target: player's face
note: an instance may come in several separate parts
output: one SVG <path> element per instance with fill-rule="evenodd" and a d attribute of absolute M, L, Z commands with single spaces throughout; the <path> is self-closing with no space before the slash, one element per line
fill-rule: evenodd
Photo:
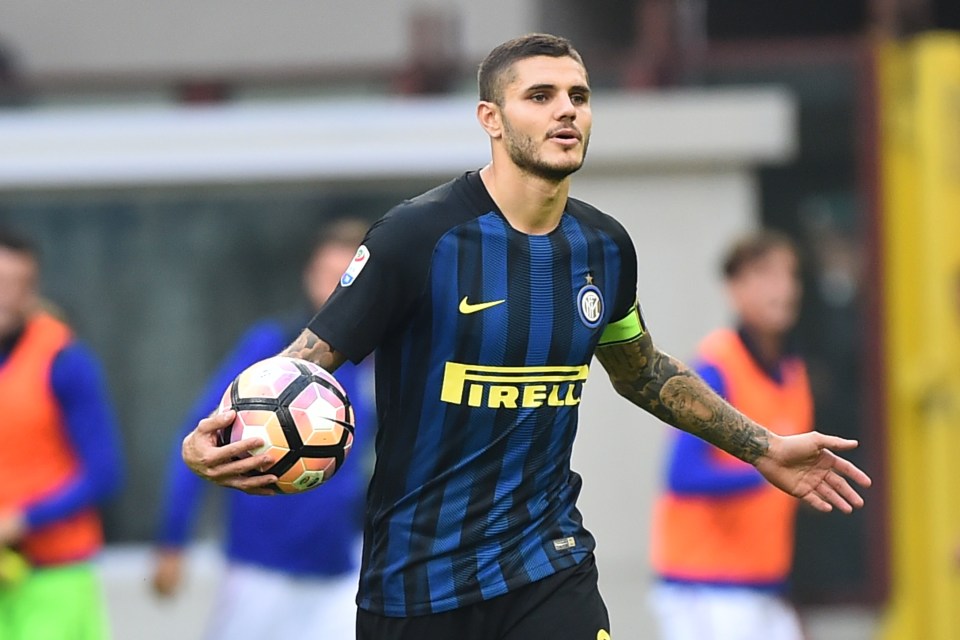
<path fill-rule="evenodd" d="M 30 313 L 34 310 L 37 302 L 36 297 L 37 266 L 34 258 L 21 252 L 0 248 L 0 337 L 7 337 L 20 328 L 25 322 Z"/>
<path fill-rule="evenodd" d="M 797 257 L 791 249 L 778 246 L 745 266 L 729 284 L 734 304 L 742 322 L 749 328 L 770 335 L 781 336 L 791 330 L 797 321 L 802 290 Z"/>
<path fill-rule="evenodd" d="M 560 181 L 580 168 L 585 158 L 592 124 L 589 88 L 585 70 L 581 64 L 569 57 L 536 56 L 518 61 L 512 65 L 504 91 L 502 110 L 502 140 L 509 157 L 516 166 L 532 175 L 554 181 Z"/>
<path fill-rule="evenodd" d="M 328 245 L 315 251 L 304 271 L 304 287 L 309 300 L 315 309 L 319 309 L 333 292 L 341 277 L 355 255 L 357 250 L 344 246 L 338 245 Z"/>

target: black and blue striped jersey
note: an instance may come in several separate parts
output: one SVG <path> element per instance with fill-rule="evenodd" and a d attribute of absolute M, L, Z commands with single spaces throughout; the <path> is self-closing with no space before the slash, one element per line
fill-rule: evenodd
<path fill-rule="evenodd" d="M 357 362 L 375 350 L 378 423 L 377 460 L 367 497 L 363 561 L 358 606 L 386 616 L 411 616 L 444 611 L 494 597 L 578 563 L 594 549 L 594 539 L 583 526 L 576 504 L 582 481 L 569 467 L 580 399 L 594 350 L 610 322 L 636 314 L 636 254 L 627 233 L 614 219 L 582 202 L 570 198 L 557 228 L 546 235 L 527 235 L 513 229 L 491 199 L 475 171 L 399 205 L 374 224 L 333 296 L 308 326 L 335 349 Z"/>

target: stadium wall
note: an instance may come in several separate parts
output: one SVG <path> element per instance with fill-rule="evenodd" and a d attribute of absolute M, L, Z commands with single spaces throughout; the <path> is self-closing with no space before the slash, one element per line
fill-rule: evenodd
<path fill-rule="evenodd" d="M 340 68 L 390 68 L 422 50 L 424 45 L 446 48 L 442 53 L 479 60 L 495 43 L 534 29 L 535 1 L 489 0 L 480 4 L 463 0 L 369 0 L 359 3 L 324 0 L 309 2 L 286 0 L 264 3 L 253 0 L 210 0 L 200 3 L 183 0 L 155 3 L 144 0 L 92 0 L 81 4 L 64 0 L 6 0 L 0 4 L 0 42 L 6 42 L 22 63 L 25 75 L 65 79 L 74 74 L 102 77 L 173 76 L 185 79 L 236 73 L 256 75 L 268 72 L 328 71 Z M 446 17 L 450 24 L 440 40 L 433 40 L 439 33 L 422 33 L 417 21 L 429 12 Z"/>

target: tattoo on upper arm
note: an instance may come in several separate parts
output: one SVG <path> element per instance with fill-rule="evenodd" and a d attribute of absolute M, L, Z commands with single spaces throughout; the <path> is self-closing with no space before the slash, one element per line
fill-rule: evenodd
<path fill-rule="evenodd" d="M 743 460 L 752 463 L 764 454 L 769 447 L 769 433 L 731 406 L 719 396 L 682 362 L 658 350 L 647 333 L 631 341 L 598 347 L 596 356 L 609 375 L 614 387 L 622 396 L 666 422 L 700 437 Z"/>
<path fill-rule="evenodd" d="M 314 363 L 331 373 L 345 361 L 345 356 L 333 350 L 331 346 L 308 329 L 304 329 L 298 338 L 279 355 L 303 359 Z"/>

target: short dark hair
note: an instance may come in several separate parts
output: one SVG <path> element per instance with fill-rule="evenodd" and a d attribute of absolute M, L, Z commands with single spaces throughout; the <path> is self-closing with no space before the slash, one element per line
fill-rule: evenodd
<path fill-rule="evenodd" d="M 12 229 L 0 226 L 0 248 L 27 255 L 35 259 L 39 258 L 39 250 L 36 244 L 28 237 L 19 233 Z"/>
<path fill-rule="evenodd" d="M 797 246 L 789 236 L 782 232 L 774 230 L 762 230 L 743 236 L 735 241 L 728 251 L 722 263 L 722 270 L 724 277 L 728 280 L 733 279 L 742 272 L 744 268 L 761 259 L 775 249 L 786 249 L 791 251 L 795 256 L 799 257 Z"/>
<path fill-rule="evenodd" d="M 478 77 L 479 100 L 502 105 L 504 87 L 509 83 L 508 72 L 516 61 L 536 56 L 561 57 L 570 57 L 585 68 L 582 58 L 570 41 L 563 37 L 541 33 L 533 33 L 512 39 L 497 46 L 490 52 L 479 66 Z"/>
<path fill-rule="evenodd" d="M 363 241 L 369 225 L 366 221 L 357 218 L 345 217 L 330 221 L 323 226 L 317 234 L 312 251 L 313 254 L 330 247 L 345 247 L 355 251 Z"/>

